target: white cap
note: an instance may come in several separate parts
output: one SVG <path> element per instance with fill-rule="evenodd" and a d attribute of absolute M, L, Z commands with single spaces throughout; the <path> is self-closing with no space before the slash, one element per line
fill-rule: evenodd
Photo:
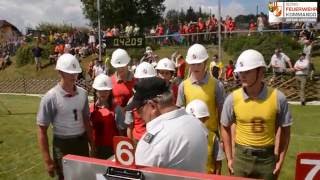
<path fill-rule="evenodd" d="M 205 61 L 209 58 L 206 48 L 203 45 L 199 44 L 193 44 L 188 50 L 186 58 L 186 62 L 189 64 L 196 64 L 201 63 Z"/>
<path fill-rule="evenodd" d="M 111 90 L 112 88 L 113 87 L 112 82 L 110 77 L 104 74 L 99 74 L 94 80 L 92 87 L 97 90 Z"/>
<path fill-rule="evenodd" d="M 164 58 L 160 60 L 157 64 L 157 65 L 155 69 L 158 70 L 164 70 L 175 71 L 175 65 L 171 60 L 167 58 Z"/>
<path fill-rule="evenodd" d="M 153 66 L 152 64 L 145 62 L 140 63 L 137 67 L 136 66 L 134 77 L 137 78 L 146 78 L 155 77 L 156 75 L 156 71 Z"/>
<path fill-rule="evenodd" d="M 192 101 L 186 106 L 186 112 L 190 114 L 191 114 L 197 118 L 209 117 L 210 116 L 209 112 L 208 107 L 205 102 L 201 101 L 203 100 L 196 99 Z"/>
<path fill-rule="evenodd" d="M 111 61 L 111 65 L 115 68 L 125 67 L 129 63 L 131 59 L 127 52 L 123 49 L 119 49 L 121 48 L 117 49 L 112 53 Z"/>
<path fill-rule="evenodd" d="M 66 53 L 65 53 L 58 58 L 55 69 L 66 73 L 73 74 L 81 73 L 82 71 L 79 62 L 76 58 L 76 57 L 70 54 Z"/>
<path fill-rule="evenodd" d="M 236 65 L 234 72 L 242 72 L 254 69 L 260 67 L 266 67 L 266 63 L 265 63 L 263 55 L 259 52 L 255 50 L 251 49 L 247 50 L 246 50 L 241 53 L 237 60 Z"/>

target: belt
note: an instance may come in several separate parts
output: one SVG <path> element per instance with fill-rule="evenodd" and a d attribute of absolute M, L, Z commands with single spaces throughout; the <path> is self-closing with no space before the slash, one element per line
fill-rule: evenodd
<path fill-rule="evenodd" d="M 272 145 L 273 146 L 259 147 L 260 148 L 245 146 L 238 144 L 235 145 L 235 146 L 241 153 L 251 156 L 259 156 L 257 157 L 265 156 L 274 155 L 274 146 Z"/>
<path fill-rule="evenodd" d="M 84 137 L 86 137 L 86 133 L 82 133 L 84 134 L 74 135 L 66 135 L 68 136 L 60 135 L 56 135 L 55 133 L 54 138 L 59 139 L 67 140 L 70 139 L 80 139 Z"/>

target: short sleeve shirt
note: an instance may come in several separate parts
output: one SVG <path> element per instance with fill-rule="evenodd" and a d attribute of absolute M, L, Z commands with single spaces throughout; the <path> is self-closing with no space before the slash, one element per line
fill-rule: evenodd
<path fill-rule="evenodd" d="M 289 109 L 288 103 L 285 96 L 281 91 L 277 90 L 277 111 L 276 120 L 280 126 L 284 127 L 289 126 L 292 124 L 292 118 L 291 113 Z M 232 94 L 229 94 L 226 99 L 224 103 L 223 108 L 221 115 L 221 121 L 220 121 L 223 126 L 229 126 L 236 121 L 236 118 L 234 112 L 234 105 L 233 98 Z M 265 99 L 267 96 L 268 91 L 267 86 L 264 86 L 258 97 L 260 99 Z M 245 100 L 250 100 L 249 96 L 243 90 L 243 96 Z"/>
<path fill-rule="evenodd" d="M 60 136 L 69 136 L 78 135 L 84 133 L 85 129 L 83 121 L 89 120 L 90 112 L 88 103 L 87 92 L 83 89 L 79 87 L 75 86 L 76 90 L 76 95 L 71 96 L 65 91 L 63 89 L 60 84 L 58 84 L 50 90 L 42 97 L 37 115 L 37 124 L 41 126 L 49 126 L 51 123 L 53 126 L 53 134 Z"/>
<path fill-rule="evenodd" d="M 146 127 L 147 131 L 138 143 L 135 155 L 136 160 L 136 164 L 140 165 L 162 167 L 202 172 L 206 172 L 207 150 L 207 132 L 200 121 L 191 115 L 188 115 L 184 109 L 177 109 L 161 115 L 149 122 Z M 183 129 L 183 131 L 177 131 L 177 129 Z"/>
<path fill-rule="evenodd" d="M 219 81 L 217 81 L 216 86 L 216 92 L 212 92 L 212 95 L 216 97 L 216 103 L 218 108 L 222 109 L 224 101 L 225 95 L 224 87 L 222 83 Z M 181 107 L 186 105 L 186 102 L 184 92 L 184 84 L 182 83 L 180 83 L 178 90 L 178 92 L 176 104 L 177 106 Z M 210 74 L 207 73 L 204 78 L 204 79 L 200 81 L 196 81 L 192 76 L 190 77 L 192 82 L 193 83 L 204 84 L 208 83 Z"/>
<path fill-rule="evenodd" d="M 274 71 L 277 72 L 283 72 L 286 67 L 286 63 L 290 61 L 290 59 L 286 54 L 282 53 L 280 53 L 278 57 L 275 53 L 272 57 L 271 60 L 271 65 L 274 66 L 278 66 L 278 68 L 274 68 Z"/>

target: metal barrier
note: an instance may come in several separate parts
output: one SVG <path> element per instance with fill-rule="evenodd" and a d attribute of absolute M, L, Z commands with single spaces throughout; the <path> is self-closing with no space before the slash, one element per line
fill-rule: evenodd
<path fill-rule="evenodd" d="M 12 93 L 33 94 L 43 94 L 56 85 L 60 81 L 56 79 L 18 79 L 16 80 L 8 80 L 0 81 L 0 93 Z M 295 101 L 299 101 L 299 91 L 297 88 L 297 84 L 296 80 L 294 76 L 280 76 L 275 78 L 269 75 L 265 78 L 265 82 L 270 86 L 276 88 L 280 90 L 286 95 L 288 100 Z M 308 79 L 305 92 L 307 100 L 320 100 L 320 79 L 311 81 Z M 88 91 L 88 94 L 92 95 L 91 81 L 81 80 L 77 80 L 76 84 L 81 87 Z M 240 87 L 239 83 L 235 81 L 229 81 L 223 84 L 227 93 Z"/>
<path fill-rule="evenodd" d="M 156 43 L 161 45 L 165 44 L 168 45 L 172 44 L 177 45 L 189 45 L 195 43 L 209 44 L 211 43 L 218 44 L 218 31 L 215 31 L 211 32 L 203 32 L 191 33 L 181 34 L 177 32 L 171 33 L 173 34 L 161 35 L 162 36 L 156 35 L 157 36 L 146 35 L 145 38 L 148 43 L 153 42 L 151 43 Z M 289 34 L 292 36 L 297 36 L 296 32 L 300 32 L 304 29 L 266 29 L 261 31 L 255 30 L 251 30 L 245 29 L 245 30 L 223 31 L 221 33 L 222 40 L 226 39 L 232 36 L 251 36 L 255 34 L 272 33 L 280 33 Z M 316 31 L 320 29 L 315 29 Z M 290 34 L 290 33 L 294 33 L 295 34 Z"/>
<path fill-rule="evenodd" d="M 58 83 L 60 81 L 57 79 L 18 79 L 14 80 L 4 80 L 0 81 L 0 93 L 13 93 L 32 94 L 44 94 Z M 90 93 L 91 91 L 91 81 L 81 80 L 79 80 L 75 83 L 79 86 L 85 89 Z"/>

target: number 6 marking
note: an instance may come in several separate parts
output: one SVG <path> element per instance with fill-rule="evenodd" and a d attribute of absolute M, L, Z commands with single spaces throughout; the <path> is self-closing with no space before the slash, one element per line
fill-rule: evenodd
<path fill-rule="evenodd" d="M 302 164 L 313 165 L 315 166 L 309 171 L 309 172 L 305 178 L 305 180 L 313 180 L 313 179 L 317 173 L 320 169 L 320 160 L 315 160 L 305 159 L 301 159 L 300 163 Z"/>
<path fill-rule="evenodd" d="M 120 164 L 124 165 L 128 165 L 128 166 L 133 164 L 134 162 L 134 156 L 132 152 L 129 150 L 133 150 L 134 148 L 132 144 L 126 141 L 121 141 L 117 144 L 116 149 L 116 155 L 117 159 L 120 163 Z M 124 160 L 122 156 L 124 154 L 128 156 L 128 160 Z M 125 146 L 124 148 L 122 147 Z"/>

